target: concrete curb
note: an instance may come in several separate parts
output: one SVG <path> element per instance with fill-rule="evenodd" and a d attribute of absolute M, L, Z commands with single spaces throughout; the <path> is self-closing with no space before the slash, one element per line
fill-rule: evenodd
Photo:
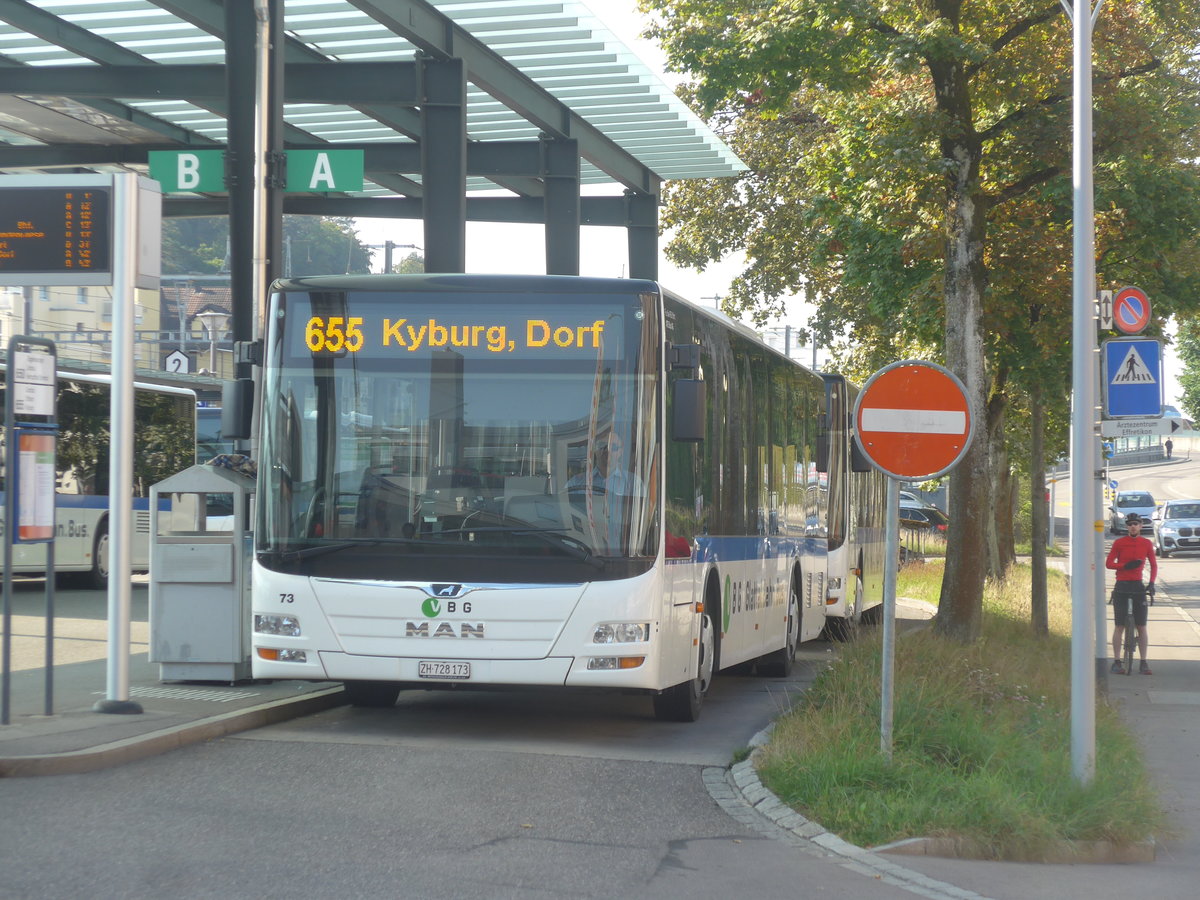
<path fill-rule="evenodd" d="M 705 784 L 715 802 L 737 821 L 766 836 L 783 841 L 801 850 L 826 859 L 838 860 L 842 866 L 863 875 L 933 900 L 988 900 L 984 896 L 938 880 L 904 867 L 891 859 L 848 843 L 785 805 L 760 782 L 754 764 L 773 727 L 769 726 L 751 739 L 752 752 L 749 758 L 728 768 L 708 768 L 703 773 Z"/>
<path fill-rule="evenodd" d="M 761 783 L 757 773 L 756 764 L 773 728 L 773 724 L 754 735 L 749 744 L 754 748 L 748 758 L 730 767 L 726 779 L 743 803 L 794 837 L 815 844 L 825 851 L 845 858 L 881 877 L 885 873 L 911 889 L 932 897 L 976 898 L 981 896 L 895 865 L 881 855 L 932 856 L 955 859 L 992 859 L 970 842 L 953 838 L 914 838 L 866 849 L 853 845 L 791 809 Z M 1150 841 L 1129 845 L 1119 845 L 1104 841 L 1065 841 L 1046 848 L 1043 852 L 1005 861 L 1053 864 L 1117 864 L 1154 862 L 1156 856 L 1156 842 Z M 721 805 L 725 805 L 711 787 L 710 792 Z"/>
<path fill-rule="evenodd" d="M 0 778 L 86 773 L 131 762 L 191 744 L 256 728 L 321 711 L 341 704 L 344 690 L 339 686 L 309 693 L 297 697 L 270 701 L 251 707 L 82 750 L 59 753 L 0 758 Z"/>

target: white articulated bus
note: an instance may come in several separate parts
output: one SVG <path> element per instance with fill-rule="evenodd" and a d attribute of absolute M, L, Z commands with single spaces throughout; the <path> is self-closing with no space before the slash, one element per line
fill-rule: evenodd
<path fill-rule="evenodd" d="M 256 678 L 341 680 L 354 704 L 391 706 L 405 687 L 555 685 L 645 692 L 660 719 L 692 721 L 718 670 L 752 663 L 762 675 L 787 675 L 800 642 L 819 636 L 834 615 L 840 623 L 874 612 L 882 597 L 884 489 L 881 475 L 851 471 L 850 388 L 841 377 L 816 375 L 768 347 L 748 329 L 669 294 L 651 281 L 552 276 L 425 275 L 304 278 L 276 283 L 268 315 L 261 413 L 256 549 L 253 565 L 253 673 Z"/>
<path fill-rule="evenodd" d="M 83 587 L 106 588 L 109 575 L 108 566 L 111 376 L 104 374 L 74 371 L 59 365 L 56 401 L 58 428 L 56 444 L 56 527 L 54 566 L 57 576 L 77 579 Z M 133 497 L 133 531 L 130 551 L 131 573 L 148 571 L 151 526 L 150 489 L 156 483 L 192 465 L 195 455 L 195 392 L 187 389 L 135 382 L 134 446 L 122 449 L 133 456 Z M 46 546 L 40 543 L 17 543 L 13 549 L 13 574 L 42 575 L 46 568 Z M 6 364 L 0 362 L 0 403 L 3 398 Z M 3 478 L 4 456 L 0 451 L 0 500 L 5 486 Z M 0 449 L 7 436 L 0 432 Z M 0 528 L 4 525 L 0 504 Z"/>

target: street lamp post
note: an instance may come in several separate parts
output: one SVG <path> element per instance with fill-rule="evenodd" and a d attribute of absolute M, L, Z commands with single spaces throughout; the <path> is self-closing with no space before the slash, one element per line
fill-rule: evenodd
<path fill-rule="evenodd" d="M 218 337 L 231 317 L 228 313 L 210 310 L 196 314 L 195 318 L 201 320 L 210 344 L 210 361 L 209 372 L 217 374 L 216 349 Z"/>

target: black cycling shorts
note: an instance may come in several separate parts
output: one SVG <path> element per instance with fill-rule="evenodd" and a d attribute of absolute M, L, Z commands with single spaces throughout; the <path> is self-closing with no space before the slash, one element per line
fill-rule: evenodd
<path fill-rule="evenodd" d="M 1114 623 L 1116 627 L 1126 627 L 1128 599 L 1132 595 L 1134 625 L 1143 627 L 1147 624 L 1148 612 L 1147 599 L 1145 585 L 1140 582 L 1118 582 L 1111 595 L 1110 602 L 1113 606 L 1114 612 Z"/>

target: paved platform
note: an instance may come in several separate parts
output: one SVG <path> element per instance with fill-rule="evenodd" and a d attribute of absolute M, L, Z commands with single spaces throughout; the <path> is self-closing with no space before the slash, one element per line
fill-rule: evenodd
<path fill-rule="evenodd" d="M 182 746 L 307 714 L 344 702 L 341 683 L 276 682 L 211 682 L 165 683 L 159 680 L 159 666 L 148 662 L 145 651 L 130 656 L 128 699 L 142 707 L 142 713 L 120 714 L 94 712 L 95 704 L 108 698 L 107 663 L 104 658 L 69 661 L 53 666 L 50 715 L 46 715 L 47 680 L 45 666 L 31 666 L 11 672 L 9 698 L 9 724 L 0 726 L 0 777 L 78 773 L 110 767 Z M 34 643 L 43 654 L 44 634 L 22 634 L 14 624 L 13 657 L 26 660 Z M 79 655 L 71 642 L 81 638 L 58 637 L 65 660 Z M 97 641 L 90 637 L 92 651 Z"/>

